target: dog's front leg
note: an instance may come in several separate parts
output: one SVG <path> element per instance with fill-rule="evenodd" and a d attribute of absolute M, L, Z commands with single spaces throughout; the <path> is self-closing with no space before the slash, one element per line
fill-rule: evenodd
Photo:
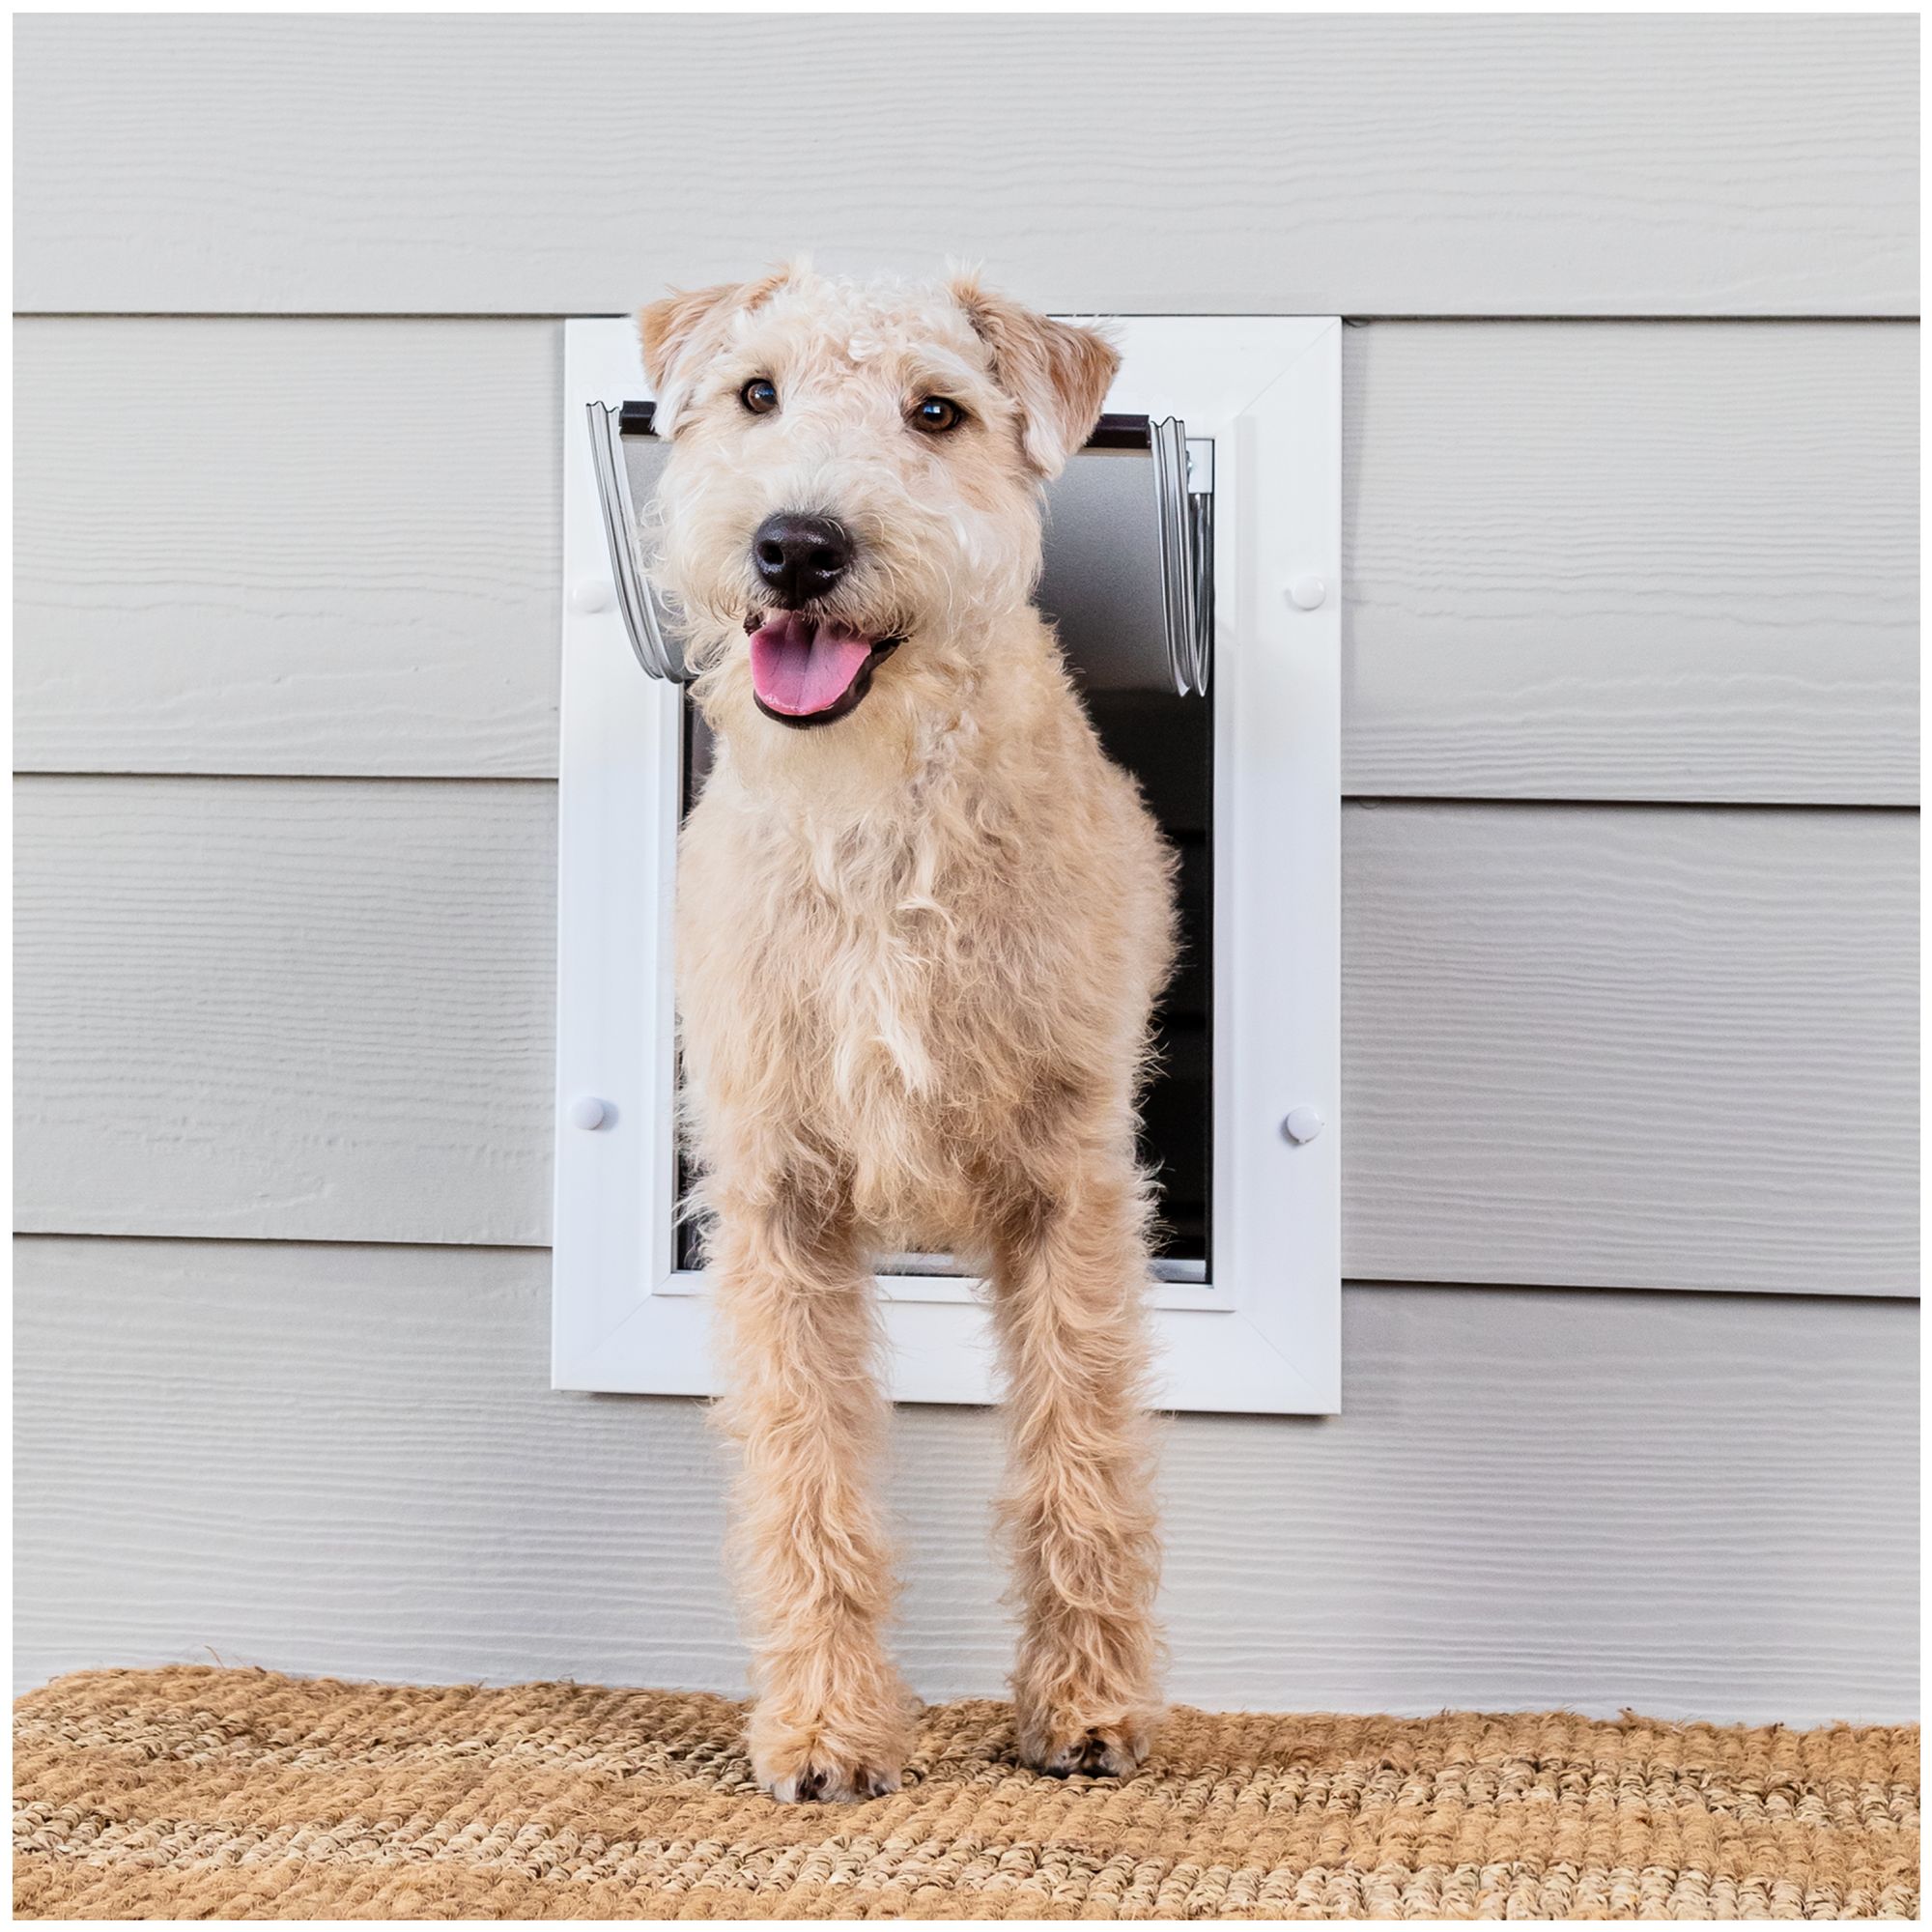
<path fill-rule="evenodd" d="M 1020 1751 L 1027 1764 L 1052 1774 L 1127 1775 L 1143 1760 L 1158 1709 L 1159 1638 L 1152 1614 L 1160 1566 L 1150 1420 L 1143 1407 L 1150 1349 L 1144 1300 L 1149 1270 L 1140 1183 L 1128 1157 L 1075 1172 L 1051 1187 L 1033 1180 L 1014 1189 L 996 1252 L 995 1304 L 1010 1409 L 1012 1471 L 1004 1512 L 1012 1542 L 1022 1629 L 1014 1685 Z"/>
<path fill-rule="evenodd" d="M 881 1641 L 893 1593 L 890 1554 L 870 1492 L 888 1409 L 876 1374 L 878 1332 L 873 1288 L 840 1218 L 786 1190 L 774 1203 L 736 1207 L 723 1203 L 711 1260 L 733 1369 L 722 1418 L 742 1446 L 737 1534 L 753 1636 L 758 1695 L 747 1739 L 756 1776 L 781 1802 L 867 1798 L 898 1788 L 914 1710 Z"/>

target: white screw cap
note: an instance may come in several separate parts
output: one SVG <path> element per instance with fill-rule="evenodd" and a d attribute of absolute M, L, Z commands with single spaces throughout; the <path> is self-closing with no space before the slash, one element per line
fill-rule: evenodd
<path fill-rule="evenodd" d="M 596 1095 L 583 1094 L 575 1097 L 568 1103 L 567 1116 L 571 1125 L 583 1131 L 593 1131 L 604 1125 L 608 1112 L 606 1103 Z"/>
<path fill-rule="evenodd" d="M 1321 607 L 1325 600 L 1327 592 L 1324 581 L 1319 576 L 1309 574 L 1296 577 L 1288 587 L 1289 600 L 1299 610 L 1311 611 Z"/>
<path fill-rule="evenodd" d="M 581 613 L 592 614 L 612 609 L 615 601 L 614 588 L 607 579 L 591 577 L 580 580 L 572 588 L 571 601 L 573 608 Z"/>
<path fill-rule="evenodd" d="M 1289 1139 L 1297 1144 L 1305 1144 L 1319 1136 L 1325 1124 L 1324 1117 L 1315 1107 L 1303 1105 L 1295 1108 L 1287 1115 L 1282 1123 L 1283 1131 Z"/>

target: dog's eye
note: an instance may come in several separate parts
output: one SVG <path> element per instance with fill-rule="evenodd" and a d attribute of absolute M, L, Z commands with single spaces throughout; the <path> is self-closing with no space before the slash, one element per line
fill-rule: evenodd
<path fill-rule="evenodd" d="M 942 434 L 957 427 L 964 419 L 964 412 L 954 403 L 945 398 L 928 396 L 916 403 L 909 413 L 909 420 L 915 428 L 929 434 Z"/>
<path fill-rule="evenodd" d="M 778 408 L 779 396 L 774 384 L 767 379 L 754 379 L 747 384 L 740 392 L 740 399 L 746 409 L 755 414 L 770 413 Z"/>

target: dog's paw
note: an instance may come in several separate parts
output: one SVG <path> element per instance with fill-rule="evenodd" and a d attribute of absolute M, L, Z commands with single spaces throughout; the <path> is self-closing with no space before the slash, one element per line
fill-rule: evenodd
<path fill-rule="evenodd" d="M 1021 1757 L 1030 1768 L 1056 1777 L 1079 1776 L 1129 1777 L 1146 1758 L 1151 1741 L 1148 1725 L 1135 1723 L 1088 1725 L 1050 1722 L 1028 1730 L 1022 1739 Z"/>
<path fill-rule="evenodd" d="M 901 1787 L 901 1773 L 898 1767 L 847 1762 L 821 1746 L 789 1767 L 756 1766 L 760 1783 L 779 1804 L 857 1802 L 890 1795 Z"/>
<path fill-rule="evenodd" d="M 826 1704 L 815 1699 L 771 1697 L 753 1709 L 745 1740 L 756 1780 L 781 1804 L 860 1802 L 895 1793 L 916 1735 L 916 1705 L 894 1679 L 868 1687 L 869 1694 Z"/>

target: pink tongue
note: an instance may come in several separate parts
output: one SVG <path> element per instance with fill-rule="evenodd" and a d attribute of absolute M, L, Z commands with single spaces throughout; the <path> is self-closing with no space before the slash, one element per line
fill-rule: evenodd
<path fill-rule="evenodd" d="M 768 709 L 789 716 L 809 716 L 827 710 L 843 698 L 871 654 L 872 641 L 836 624 L 818 623 L 794 611 L 776 614 L 750 638 L 751 664 L 755 693 Z"/>

